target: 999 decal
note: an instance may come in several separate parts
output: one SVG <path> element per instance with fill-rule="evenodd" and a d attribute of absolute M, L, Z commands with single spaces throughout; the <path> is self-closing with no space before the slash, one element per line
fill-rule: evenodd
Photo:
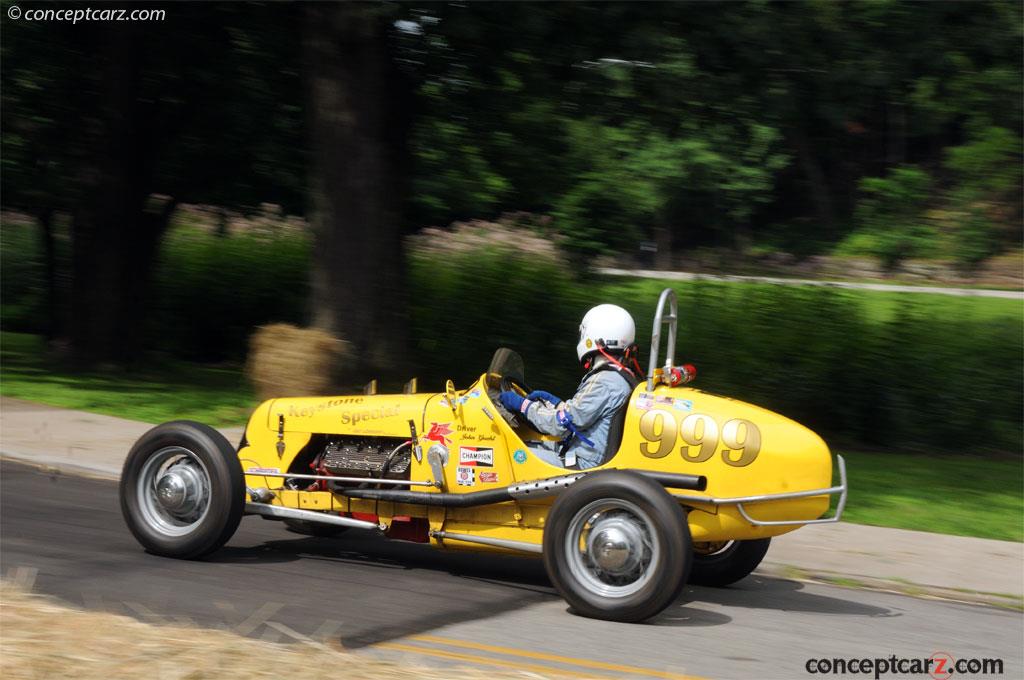
<path fill-rule="evenodd" d="M 721 426 L 710 416 L 701 414 L 689 414 L 678 423 L 674 413 L 661 409 L 644 412 L 639 424 L 640 434 L 646 441 L 640 444 L 640 452 L 648 458 L 661 458 L 667 456 L 675 449 L 677 436 L 684 444 L 677 450 L 684 460 L 697 463 L 706 461 L 713 457 L 721 444 L 720 456 L 726 464 L 737 467 L 747 466 L 755 460 L 761 448 L 761 433 L 753 422 L 743 419 L 730 419 Z"/>

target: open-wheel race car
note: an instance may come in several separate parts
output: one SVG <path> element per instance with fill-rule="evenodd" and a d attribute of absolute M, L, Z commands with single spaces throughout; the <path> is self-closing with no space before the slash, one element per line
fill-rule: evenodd
<path fill-rule="evenodd" d="M 525 418 L 502 407 L 498 391 L 528 392 L 522 359 L 513 351 L 499 348 L 487 372 L 461 392 L 449 381 L 443 393 L 416 393 L 413 380 L 402 393 L 273 399 L 256 407 L 237 449 L 213 428 L 186 420 L 157 425 L 138 440 L 126 459 L 120 485 L 122 511 L 132 532 L 148 552 L 171 557 L 196 559 L 219 548 L 232 537 L 243 515 L 259 515 L 311 535 L 328 536 L 353 528 L 374 530 L 390 538 L 427 543 L 439 548 L 541 554 L 552 583 L 577 614 L 619 621 L 644 621 L 674 602 L 686 583 L 724 586 L 747 576 L 763 559 L 771 538 L 806 524 L 839 521 L 848 490 L 843 459 L 838 457 L 840 484 L 832 487 L 832 456 L 823 440 L 804 426 L 768 410 L 673 383 L 677 309 L 673 290 L 662 292 L 654 321 L 648 377 L 638 384 L 613 421 L 603 464 L 586 470 L 557 467 L 532 454 L 530 446 L 545 439 Z M 840 494 L 834 517 L 822 519 L 834 494 Z M 660 338 L 668 325 L 664 363 L 658 364 Z"/>

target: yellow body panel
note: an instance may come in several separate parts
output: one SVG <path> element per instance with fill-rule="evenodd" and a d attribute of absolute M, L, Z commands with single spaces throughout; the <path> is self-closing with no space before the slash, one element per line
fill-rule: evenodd
<path fill-rule="evenodd" d="M 387 525 L 394 516 L 429 517 L 430 529 L 539 544 L 551 498 L 467 508 L 442 508 L 353 499 L 323 491 L 280 491 L 283 479 L 263 476 L 260 472 L 310 473 L 291 466 L 313 434 L 410 438 L 409 420 L 413 421 L 424 456 L 410 466 L 410 480 L 433 481 L 426 453 L 432 444 L 442 444 L 450 452 L 444 470 L 444 492 L 472 492 L 573 473 L 546 463 L 531 454 L 525 440 L 541 438 L 533 431 L 512 429 L 489 398 L 484 375 L 470 388 L 450 397 L 443 393 L 294 398 L 271 400 L 260 405 L 250 419 L 239 455 L 248 486 L 278 490 L 274 503 L 296 508 L 374 514 Z M 707 491 L 668 490 L 688 497 L 690 530 L 694 541 L 754 539 L 786 533 L 798 526 L 758 527 L 743 519 L 735 506 L 700 503 L 692 497 L 731 498 L 826 488 L 831 485 L 832 465 L 828 448 L 818 435 L 792 420 L 753 405 L 687 388 L 656 387 L 650 394 L 643 383 L 632 393 L 618 453 L 597 469 L 638 469 L 707 476 Z M 828 509 L 828 496 L 746 504 L 746 511 L 757 520 L 814 520 Z M 445 539 L 444 546 L 499 551 L 503 549 Z M 431 490 L 426 485 L 412 490 Z"/>

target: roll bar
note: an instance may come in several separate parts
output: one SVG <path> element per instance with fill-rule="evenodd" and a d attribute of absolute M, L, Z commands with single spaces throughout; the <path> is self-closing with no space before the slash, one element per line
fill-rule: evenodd
<path fill-rule="evenodd" d="M 676 296 L 674 290 L 670 288 L 665 288 L 660 295 L 656 312 L 654 319 L 651 340 L 651 348 L 647 381 L 647 392 L 653 391 L 655 382 L 660 344 L 662 326 L 667 323 L 669 327 L 664 369 L 668 370 L 673 364 L 677 333 L 678 310 Z M 664 315 L 666 300 L 670 306 L 670 312 L 668 316 Z"/>

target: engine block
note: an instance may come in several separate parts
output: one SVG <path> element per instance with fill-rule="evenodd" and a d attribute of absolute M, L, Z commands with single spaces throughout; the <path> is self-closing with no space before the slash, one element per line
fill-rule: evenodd
<path fill-rule="evenodd" d="M 350 438 L 346 437 L 330 440 L 322 452 L 321 466 L 332 474 L 342 476 L 403 478 L 407 477 L 411 460 L 409 446 L 395 452 L 403 443 L 402 439 L 387 437 L 376 437 Z M 385 475 L 385 466 L 390 455 L 391 459 Z"/>

